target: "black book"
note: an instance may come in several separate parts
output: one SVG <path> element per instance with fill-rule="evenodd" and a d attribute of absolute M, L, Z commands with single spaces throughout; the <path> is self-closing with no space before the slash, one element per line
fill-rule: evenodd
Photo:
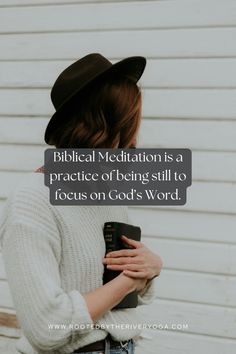
<path fill-rule="evenodd" d="M 134 240 L 139 241 L 141 240 L 141 231 L 140 227 L 124 223 L 118 222 L 114 222 L 105 222 L 103 231 L 106 247 L 106 254 L 109 252 L 124 249 L 128 249 L 132 248 L 124 242 L 121 238 L 122 234 Z M 123 308 L 132 308 L 137 307 L 138 301 L 137 295 L 137 291 L 133 291 L 122 299 L 122 301 L 115 306 L 114 309 Z M 113 279 L 121 273 L 121 271 L 107 269 L 105 265 L 103 277 L 103 285 Z"/>

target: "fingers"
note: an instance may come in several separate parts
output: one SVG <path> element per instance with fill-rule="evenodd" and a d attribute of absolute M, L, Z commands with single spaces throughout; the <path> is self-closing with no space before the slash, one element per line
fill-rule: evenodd
<path fill-rule="evenodd" d="M 144 279 L 142 278 L 147 278 L 146 272 L 137 272 L 129 270 L 124 270 L 123 273 L 128 276 L 135 278 Z"/>
<path fill-rule="evenodd" d="M 138 249 L 144 247 L 143 243 L 139 242 L 140 241 L 133 240 L 123 235 L 121 237 L 123 241 L 133 248 L 134 249 L 124 249 L 116 251 L 108 252 L 106 255 L 106 257 L 119 257 L 136 256 L 139 254 Z"/>
<path fill-rule="evenodd" d="M 143 261 L 141 257 L 118 257 L 116 258 L 104 258 L 103 260 L 103 264 L 111 265 L 128 264 L 132 263 L 139 264 L 143 264 Z"/>
<path fill-rule="evenodd" d="M 143 269 L 143 265 L 139 264 L 115 264 L 111 265 L 107 265 L 107 269 L 114 270 L 121 270 L 119 271 L 127 270 L 138 271 L 142 271 Z M 147 275 L 146 272 L 145 274 Z"/>
<path fill-rule="evenodd" d="M 123 241 L 129 245 L 134 247 L 135 248 L 139 248 L 143 247 L 143 244 L 139 241 L 134 240 L 129 238 L 124 235 L 121 236 L 121 237 Z"/>
<path fill-rule="evenodd" d="M 133 249 L 121 249 L 123 250 L 113 251 L 106 254 L 106 258 L 115 257 L 130 257 L 137 256 L 139 254 L 137 250 Z"/>

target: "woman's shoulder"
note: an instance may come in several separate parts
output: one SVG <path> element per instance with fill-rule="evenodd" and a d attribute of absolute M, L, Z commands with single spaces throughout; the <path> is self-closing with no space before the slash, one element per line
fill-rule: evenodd
<path fill-rule="evenodd" d="M 17 182 L 14 189 L 13 189 L 8 197 L 9 201 L 25 201 L 30 198 L 33 200 L 33 199 L 41 201 L 44 200 L 49 200 L 49 196 L 48 198 L 49 192 L 48 188 L 44 183 L 44 174 L 42 173 L 30 172 L 25 175 L 19 180 Z"/>
<path fill-rule="evenodd" d="M 47 211 L 50 206 L 49 197 L 49 192 L 48 188 L 44 183 L 44 174 L 42 173 L 29 172 L 18 180 L 13 188 L 9 194 L 5 202 L 1 213 L 0 220 L 0 226 L 8 220 L 10 219 L 13 220 L 19 219 L 28 216 L 28 219 L 33 218 L 34 215 L 41 214 Z"/>
<path fill-rule="evenodd" d="M 53 210 L 49 200 L 49 189 L 44 183 L 44 174 L 42 173 L 29 172 L 20 179 L 19 179 L 6 200 L 0 214 L 0 245 L 4 233 L 8 225 L 19 223 L 33 227 L 41 227 L 42 224 L 51 225 L 50 228 L 56 228 Z"/>
<path fill-rule="evenodd" d="M 49 233 L 57 236 L 58 232 L 57 224 L 54 211 L 49 200 L 49 189 L 44 183 L 44 174 L 40 173 L 30 172 L 23 176 L 17 183 L 9 195 L 1 212 L 0 217 L 0 246 L 2 244 L 6 231 L 11 229 L 11 227 L 23 227 L 28 230 L 36 230 L 45 233 Z"/>

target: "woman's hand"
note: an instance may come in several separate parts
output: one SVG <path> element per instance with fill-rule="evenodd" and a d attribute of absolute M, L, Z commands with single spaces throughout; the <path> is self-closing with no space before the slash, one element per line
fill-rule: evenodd
<path fill-rule="evenodd" d="M 132 277 L 138 278 L 142 278 L 151 279 L 159 275 L 163 264 L 161 258 L 156 254 L 150 250 L 141 242 L 133 240 L 125 236 L 122 236 L 123 241 L 134 249 L 124 249 L 116 251 L 109 252 L 103 260 L 103 264 L 106 264 L 108 269 L 114 270 L 123 271 L 125 275 Z"/>

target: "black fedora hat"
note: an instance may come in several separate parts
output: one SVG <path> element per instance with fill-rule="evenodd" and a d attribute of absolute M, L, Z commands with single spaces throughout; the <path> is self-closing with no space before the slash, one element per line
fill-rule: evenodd
<path fill-rule="evenodd" d="M 70 103 L 71 99 L 77 95 L 83 88 L 94 80 L 100 78 L 104 75 L 120 74 L 125 76 L 136 82 L 139 80 L 146 66 L 146 58 L 142 56 L 134 56 L 128 57 L 114 64 L 112 64 L 109 60 L 99 53 L 91 53 L 81 58 L 63 70 L 56 80 L 51 90 L 51 99 L 56 111 L 50 119 L 45 131 L 44 139 L 47 144 L 49 142 L 50 134 L 59 123 L 60 114 L 63 108 L 64 108 Z"/>

